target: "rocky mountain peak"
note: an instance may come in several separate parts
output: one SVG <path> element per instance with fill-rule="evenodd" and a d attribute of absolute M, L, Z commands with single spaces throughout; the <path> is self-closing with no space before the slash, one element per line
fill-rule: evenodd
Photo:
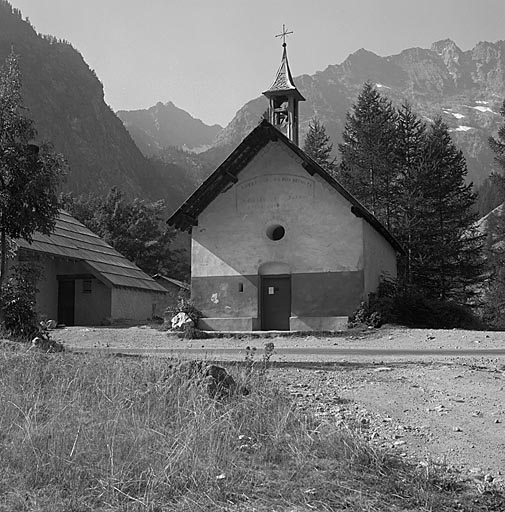
<path fill-rule="evenodd" d="M 376 54 L 368 50 L 361 48 L 348 56 L 342 64 L 343 67 L 349 69 L 353 68 L 357 66 L 361 67 L 363 66 L 372 65 L 382 60 L 382 58 Z"/>
<path fill-rule="evenodd" d="M 457 46 L 455 42 L 450 39 L 445 39 L 432 44 L 431 51 L 437 53 L 442 59 L 449 73 L 453 78 L 455 86 L 457 87 L 463 78 L 462 66 L 466 65 L 465 53 Z"/>
<path fill-rule="evenodd" d="M 433 43 L 430 50 L 442 56 L 449 55 L 459 56 L 464 52 L 458 47 L 454 41 L 448 38 L 448 39 L 441 40 Z"/>
<path fill-rule="evenodd" d="M 122 120 L 139 147 L 145 155 L 150 156 L 157 154 L 160 149 L 172 146 L 183 147 L 193 149 L 208 146 L 213 142 L 216 136 L 223 128 L 218 124 L 209 126 L 178 107 L 171 100 L 165 103 L 159 102 L 147 109 L 128 111 L 121 110 L 117 112 L 118 117 Z"/>
<path fill-rule="evenodd" d="M 503 55 L 505 48 L 505 41 L 498 41 L 494 43 L 482 41 L 476 45 L 472 51 L 472 59 L 487 62 L 494 61 L 498 59 Z"/>

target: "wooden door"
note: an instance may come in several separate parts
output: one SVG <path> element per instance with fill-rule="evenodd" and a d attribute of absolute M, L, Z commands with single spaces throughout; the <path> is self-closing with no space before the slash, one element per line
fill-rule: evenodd
<path fill-rule="evenodd" d="M 58 283 L 58 322 L 70 326 L 74 326 L 75 302 L 75 280 L 60 280 Z"/>
<path fill-rule="evenodd" d="M 290 276 L 262 276 L 261 281 L 261 326 L 262 330 L 289 330 L 290 327 L 289 322 L 291 314 L 291 280 Z"/>

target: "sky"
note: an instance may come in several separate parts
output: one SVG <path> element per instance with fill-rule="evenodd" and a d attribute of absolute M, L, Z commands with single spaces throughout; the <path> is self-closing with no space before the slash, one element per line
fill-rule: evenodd
<path fill-rule="evenodd" d="M 103 83 L 106 101 L 115 111 L 147 108 L 157 103 L 170 101 L 206 123 L 226 125 L 243 104 L 259 95 L 271 85 L 280 62 L 283 41 L 274 35 L 281 33 L 283 24 L 294 33 L 287 37 L 289 62 L 293 76 L 324 70 L 328 65 L 342 63 L 348 55 L 363 47 L 381 56 L 396 54 L 404 49 L 417 46 L 428 49 L 434 41 L 450 38 L 463 50 L 470 50 L 478 42 L 505 39 L 505 0 L 9 0 L 11 4 L 21 10 L 38 32 L 68 40 L 81 54 Z"/>

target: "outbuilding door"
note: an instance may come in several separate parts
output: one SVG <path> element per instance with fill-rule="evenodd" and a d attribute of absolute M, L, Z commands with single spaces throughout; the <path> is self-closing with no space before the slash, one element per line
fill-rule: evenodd
<path fill-rule="evenodd" d="M 75 309 L 75 280 L 58 280 L 58 322 L 69 326 L 73 326 L 75 321 L 74 313 Z"/>
<path fill-rule="evenodd" d="M 291 314 L 291 276 L 261 276 L 261 326 L 262 330 L 289 330 L 290 327 L 289 322 Z"/>

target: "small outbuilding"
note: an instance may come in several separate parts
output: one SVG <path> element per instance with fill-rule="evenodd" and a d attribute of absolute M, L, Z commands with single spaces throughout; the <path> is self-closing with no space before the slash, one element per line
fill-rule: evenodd
<path fill-rule="evenodd" d="M 173 311 L 177 304 L 180 297 L 189 298 L 190 296 L 190 286 L 188 283 L 160 274 L 153 275 L 153 279 L 165 289 L 167 294 L 166 301 L 168 307 Z"/>
<path fill-rule="evenodd" d="M 153 317 L 162 317 L 166 306 L 167 296 L 166 289 L 114 249 L 102 239 L 64 211 L 60 211 L 54 231 L 51 235 L 35 233 L 31 243 L 24 240 L 17 240 L 18 252 L 15 260 L 10 261 L 10 266 L 16 263 L 28 263 L 41 269 L 41 276 L 37 284 L 36 308 L 41 319 L 55 319 L 59 324 L 72 325 L 104 325 L 121 322 L 134 323 L 144 322 Z"/>
<path fill-rule="evenodd" d="M 269 121 L 263 120 L 170 218 L 167 222 L 180 230 L 192 232 L 191 293 L 194 304 L 204 314 L 199 327 L 211 330 L 336 330 L 345 328 L 348 316 L 377 289 L 381 276 L 397 277 L 396 255 L 402 248 L 388 230 L 362 205 L 328 173 L 298 147 L 298 102 L 305 100 L 294 84 L 289 68 L 285 43 L 282 61 L 275 80 L 270 89 L 264 93 L 270 101 Z"/>

